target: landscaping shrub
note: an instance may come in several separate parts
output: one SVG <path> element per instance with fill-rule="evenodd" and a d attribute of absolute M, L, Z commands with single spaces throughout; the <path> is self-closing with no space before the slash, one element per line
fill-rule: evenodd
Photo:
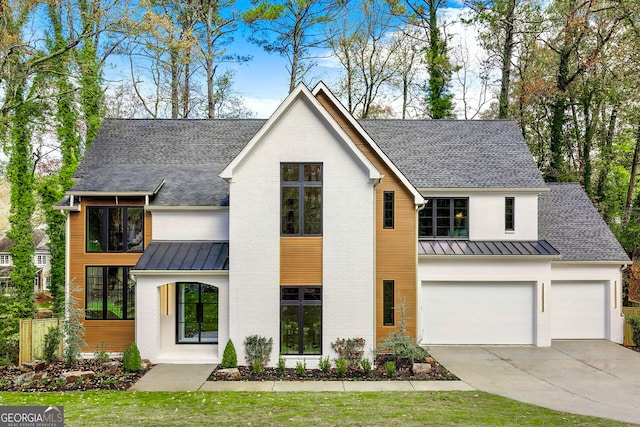
<path fill-rule="evenodd" d="M 363 358 L 365 343 L 365 338 L 349 338 L 345 339 L 339 338 L 330 344 L 334 351 L 338 352 L 339 359 L 344 359 L 347 363 L 348 367 L 355 369 L 359 367 L 360 360 Z"/>
<path fill-rule="evenodd" d="M 640 315 L 634 314 L 626 316 L 627 323 L 631 326 L 632 330 L 632 336 L 635 346 L 640 346 Z"/>
<path fill-rule="evenodd" d="M 256 374 L 260 374 L 263 370 L 263 367 L 260 361 L 256 360 L 255 360 L 252 365 L 252 373 Z"/>
<path fill-rule="evenodd" d="M 306 361 L 303 360 L 302 362 L 298 361 L 296 364 L 295 370 L 297 374 L 301 376 L 305 374 L 306 370 Z"/>
<path fill-rule="evenodd" d="M 385 364 L 385 370 L 387 374 L 387 376 L 392 377 L 393 377 L 396 371 L 396 366 L 395 362 L 391 361 L 387 361 Z"/>
<path fill-rule="evenodd" d="M 285 372 L 286 366 L 286 362 L 283 356 L 280 354 L 278 358 L 278 363 L 277 368 L 280 374 L 282 374 Z"/>
<path fill-rule="evenodd" d="M 65 302 L 65 311 L 68 315 L 63 324 L 63 329 L 65 340 L 65 346 L 63 352 L 63 359 L 68 365 L 81 359 L 82 347 L 87 346 L 84 337 L 85 333 L 84 326 L 81 319 L 85 316 L 84 310 L 80 308 L 76 295 L 83 290 L 75 284 L 70 284 L 71 291 L 68 296 Z"/>
<path fill-rule="evenodd" d="M 48 363 L 50 363 L 57 359 L 56 353 L 59 347 L 62 337 L 61 333 L 60 328 L 56 327 L 51 327 L 45 335 L 44 340 L 43 359 Z"/>
<path fill-rule="evenodd" d="M 94 353 L 94 359 L 100 363 L 105 363 L 109 361 L 110 360 L 110 356 L 109 355 L 106 351 L 106 343 L 103 341 L 101 341 L 100 346 L 96 345 L 96 350 Z"/>
<path fill-rule="evenodd" d="M 226 345 L 224 350 L 223 355 L 221 366 L 226 369 L 229 368 L 237 368 L 237 355 L 234 344 L 230 338 Z"/>
<path fill-rule="evenodd" d="M 322 358 L 320 359 L 319 364 L 319 368 L 323 373 L 327 373 L 330 371 L 331 367 L 331 362 L 328 356 L 324 358 Z"/>
<path fill-rule="evenodd" d="M 268 366 L 273 345 L 273 339 L 264 337 L 257 335 L 253 335 L 245 338 L 244 345 L 246 354 L 245 358 L 249 366 L 253 366 L 254 362 L 258 361 L 263 367 Z"/>
<path fill-rule="evenodd" d="M 140 353 L 135 342 L 133 342 L 124 352 L 122 361 L 124 370 L 127 372 L 136 372 L 140 371 L 142 363 Z"/>
<path fill-rule="evenodd" d="M 370 360 L 366 358 L 361 360 L 360 365 L 362 369 L 364 374 L 368 376 L 371 371 L 372 367 L 372 364 Z"/>
<path fill-rule="evenodd" d="M 344 377 L 346 373 L 348 368 L 348 364 L 346 360 L 341 358 L 339 358 L 335 360 L 336 372 L 337 376 L 340 377 Z"/>
<path fill-rule="evenodd" d="M 423 359 L 428 355 L 426 351 L 418 345 L 418 340 L 409 336 L 406 330 L 406 320 L 404 314 L 405 309 L 402 303 L 399 308 L 400 316 L 399 324 L 397 329 L 388 334 L 384 341 L 380 345 L 377 350 L 378 353 L 389 353 L 398 361 L 401 359 L 408 359 L 412 363 L 417 360 Z"/>

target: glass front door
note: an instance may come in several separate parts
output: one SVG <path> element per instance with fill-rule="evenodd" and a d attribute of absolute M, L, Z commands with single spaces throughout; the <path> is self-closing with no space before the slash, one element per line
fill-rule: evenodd
<path fill-rule="evenodd" d="M 203 343 L 218 344 L 218 289 L 214 286 L 198 283 L 178 283 L 176 287 L 177 291 L 177 336 L 176 341 L 180 344 L 198 344 Z"/>

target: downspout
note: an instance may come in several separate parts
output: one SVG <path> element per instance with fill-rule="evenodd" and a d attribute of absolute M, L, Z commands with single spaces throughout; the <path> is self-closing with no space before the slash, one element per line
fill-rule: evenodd
<path fill-rule="evenodd" d="M 377 322 L 376 313 L 377 297 L 376 293 L 377 285 L 377 232 L 376 234 L 377 226 L 377 206 L 376 202 L 377 198 L 377 190 L 384 176 L 385 175 L 381 175 L 380 178 L 374 179 L 373 192 L 373 231 L 372 235 L 373 241 L 373 284 L 372 288 L 373 298 L 373 308 L 372 306 L 373 314 L 372 322 L 373 338 L 373 347 L 377 347 Z"/>
<path fill-rule="evenodd" d="M 419 271 L 418 240 L 419 242 L 419 213 L 426 207 L 426 203 L 416 204 L 416 232 L 415 241 L 416 273 L 416 321 L 417 325 L 416 332 L 416 339 L 419 345 L 422 340 L 422 333 L 423 329 L 422 320 L 422 313 L 423 307 L 421 303 L 421 283 Z"/>

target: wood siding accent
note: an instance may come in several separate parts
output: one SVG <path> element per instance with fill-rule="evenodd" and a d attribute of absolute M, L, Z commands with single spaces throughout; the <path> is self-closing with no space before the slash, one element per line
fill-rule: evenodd
<path fill-rule="evenodd" d="M 382 160 L 355 128 L 334 105 L 324 92 L 320 91 L 317 95 L 317 99 L 332 116 L 362 152 L 384 176 L 376 190 L 376 277 L 375 281 L 376 345 L 380 344 L 389 333 L 397 328 L 403 314 L 409 336 L 416 337 L 418 316 L 417 302 L 417 214 L 413 195 L 396 175 Z M 395 280 L 395 326 L 383 326 L 383 280 Z M 383 195 L 385 191 L 395 191 L 395 223 L 393 229 L 384 229 L 383 224 Z M 404 313 L 400 313 L 399 309 L 402 304 Z"/>
<path fill-rule="evenodd" d="M 87 206 L 144 206 L 144 198 L 132 198 L 118 197 L 116 202 L 116 197 L 92 198 L 82 198 L 80 205 L 82 209 L 78 212 L 69 212 L 70 230 L 70 240 L 69 281 L 73 294 L 81 308 L 85 309 L 86 271 L 86 266 L 124 266 L 133 267 L 143 253 L 86 253 L 86 220 Z M 83 352 L 93 352 L 98 348 L 102 348 L 102 341 L 106 346 L 106 351 L 124 351 L 135 339 L 135 320 L 84 320 L 86 347 L 83 348 Z M 145 239 L 144 244 L 145 250 L 151 239 L 152 227 L 151 212 L 145 211 L 144 230 Z"/>
<path fill-rule="evenodd" d="M 280 285 L 322 285 L 322 275 L 323 261 L 322 254 L 323 242 L 322 237 L 280 237 Z"/>

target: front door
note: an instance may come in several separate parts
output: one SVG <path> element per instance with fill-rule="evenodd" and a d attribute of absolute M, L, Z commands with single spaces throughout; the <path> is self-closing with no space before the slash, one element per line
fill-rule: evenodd
<path fill-rule="evenodd" d="M 177 283 L 177 326 L 176 342 L 179 344 L 218 344 L 218 289 L 213 286 L 200 283 Z"/>

